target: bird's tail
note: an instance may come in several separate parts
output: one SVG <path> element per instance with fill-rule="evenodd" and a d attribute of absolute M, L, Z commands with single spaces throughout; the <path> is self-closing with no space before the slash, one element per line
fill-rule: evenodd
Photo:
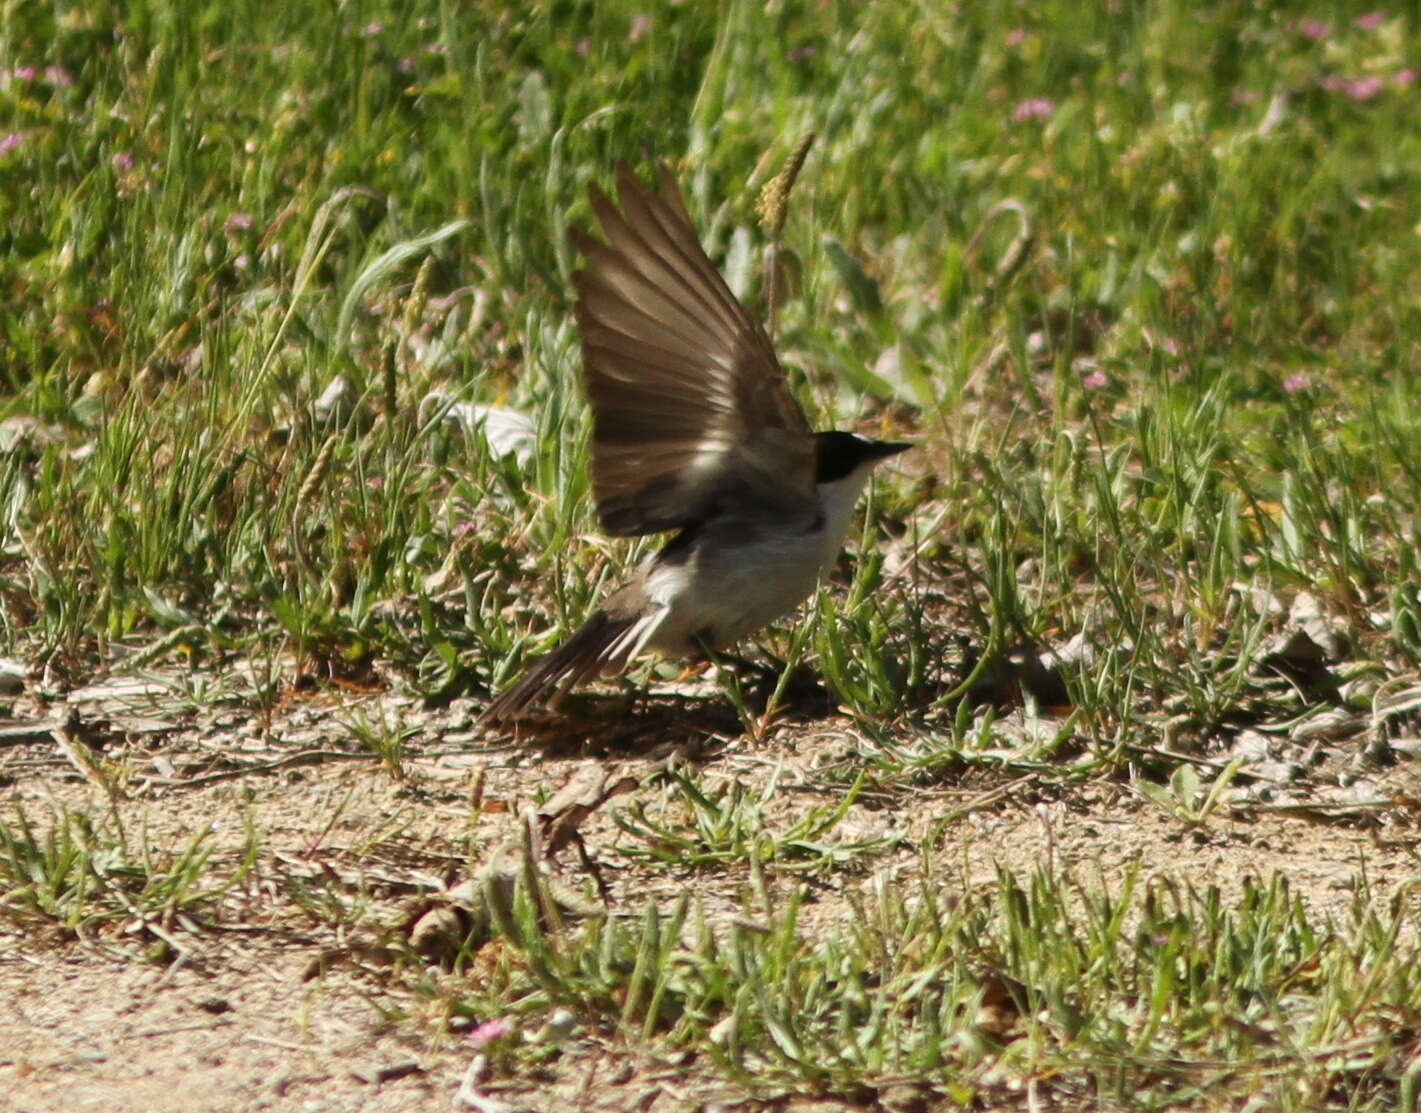
<path fill-rule="evenodd" d="M 615 617 L 600 608 L 561 646 L 536 662 L 516 684 L 499 695 L 480 717 L 480 723 L 495 724 L 522 717 L 531 707 L 549 705 L 577 686 L 602 675 L 617 675 L 624 671 L 632 657 L 644 646 L 661 616 L 657 613 Z"/>

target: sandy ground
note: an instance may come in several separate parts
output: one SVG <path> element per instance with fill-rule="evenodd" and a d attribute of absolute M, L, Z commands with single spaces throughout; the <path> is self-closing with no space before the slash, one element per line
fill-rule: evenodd
<path fill-rule="evenodd" d="M 81 706 L 100 730 L 89 738 L 100 773 L 52 737 L 0 749 L 7 812 L 20 808 L 42 830 L 61 809 L 121 817 L 131 850 L 178 854 L 206 826 L 212 879 L 231 878 L 254 832 L 255 863 L 222 897 L 223 913 L 209 930 L 169 929 L 178 950 L 144 962 L 157 942 L 117 920 L 72 934 L 0 918 L 0 1093 L 21 1113 L 290 1110 L 381 1111 L 471 1108 L 455 1099 L 477 1053 L 465 1041 L 468 1020 L 412 990 L 409 972 L 386 979 L 370 923 L 407 926 L 433 887 L 457 882 L 517 827 L 519 812 L 580 777 L 625 774 L 637 784 L 585 818 L 580 829 L 615 906 L 638 910 L 650 894 L 672 898 L 692 882 L 714 917 L 742 911 L 744 874 L 679 876 L 618 853 L 629 837 L 610 820 L 611 808 L 644 804 L 650 814 L 668 814 L 668 787 L 647 774 L 687 737 L 653 721 L 642 744 L 591 754 L 575 737 L 551 749 L 482 745 L 466 706 L 425 713 L 411 702 L 368 697 L 291 705 L 270 725 L 237 706 L 159 716 L 129 693 L 93 692 Z M 895 848 L 830 876 L 803 913 L 808 930 L 848 916 L 846 893 L 886 877 L 905 885 L 921 879 L 926 847 L 936 862 L 935 885 L 991 885 L 998 865 L 1021 871 L 1042 865 L 1115 889 L 1129 870 L 1235 896 L 1244 878 L 1283 874 L 1311 908 L 1342 921 L 1360 885 L 1381 902 L 1421 877 L 1414 817 L 1419 775 L 1411 762 L 1386 769 L 1376 785 L 1397 804 L 1385 810 L 1219 810 L 1200 826 L 1185 824 L 1123 783 L 1061 784 L 1036 775 L 954 775 L 860 798 L 834 833 L 840 839 L 897 836 Z M 486 1079 L 478 1092 L 517 1109 L 594 1108 L 660 1111 L 736 1106 L 735 1092 L 709 1077 L 699 1085 L 694 1064 L 659 1064 L 597 1032 L 580 1031 L 532 1077 Z M 703 737 L 686 755 L 703 783 L 776 784 L 765 815 L 786 821 L 835 798 L 825 770 L 841 759 L 853 725 L 833 718 L 778 728 L 764 741 Z M 410 728 L 398 779 L 350 742 L 354 711 Z M 346 902 L 344 914 L 300 897 L 304 886 Z M 576 882 L 578 857 L 565 850 L 557 864 Z M 428 978 L 449 988 L 449 973 L 430 969 Z M 819 1109 L 807 1100 L 778 1108 Z"/>

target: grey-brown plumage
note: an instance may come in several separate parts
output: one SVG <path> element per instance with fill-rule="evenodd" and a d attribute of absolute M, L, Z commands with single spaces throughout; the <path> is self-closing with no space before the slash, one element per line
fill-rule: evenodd
<path fill-rule="evenodd" d="M 599 520 L 610 535 L 636 535 L 679 530 L 674 539 L 640 567 L 631 582 L 609 596 L 585 624 L 488 707 L 484 721 L 510 720 L 601 674 L 619 674 L 643 647 L 684 654 L 702 644 L 729 645 L 800 604 L 837 553 L 855 501 L 874 462 L 905 447 L 842 433 L 814 433 L 790 393 L 768 337 L 734 296 L 702 249 L 669 170 L 661 168 L 658 191 L 647 190 L 624 167 L 619 174 L 617 204 L 594 185 L 589 194 L 604 240 L 579 232 L 573 235 L 586 266 L 574 276 L 585 386 L 594 414 L 591 473 Z"/>
<path fill-rule="evenodd" d="M 814 454 L 812 434 L 801 410 L 787 390 L 782 372 L 764 329 L 746 313 L 702 249 L 669 170 L 661 168 L 658 194 L 644 189 L 625 167 L 618 177 L 621 212 L 599 188 L 591 189 L 592 204 L 607 243 L 580 232 L 573 238 L 588 264 L 574 279 L 578 293 L 577 318 L 583 344 L 585 386 L 594 412 L 592 479 L 602 525 L 612 535 L 638 535 L 676 529 L 700 518 L 724 491 L 736 488 L 769 501 L 807 501 L 813 498 Z"/>
<path fill-rule="evenodd" d="M 555 651 L 543 657 L 512 687 L 500 695 L 482 715 L 483 721 L 496 722 L 520 717 L 533 706 L 543 704 L 581 684 L 594 679 L 604 671 L 617 672 L 624 670 L 630 660 L 632 643 L 627 636 L 636 622 L 636 614 L 618 614 L 604 603 L 572 636 Z M 619 641 L 625 645 L 623 650 L 615 651 Z"/>

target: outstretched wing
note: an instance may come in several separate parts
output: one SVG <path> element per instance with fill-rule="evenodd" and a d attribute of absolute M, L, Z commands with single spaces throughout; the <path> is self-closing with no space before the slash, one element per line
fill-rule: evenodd
<path fill-rule="evenodd" d="M 767 508 L 801 509 L 813 498 L 815 443 L 803 413 L 790 394 L 767 335 L 737 300 L 702 249 L 671 173 L 663 166 L 656 194 L 642 186 L 625 167 L 618 175 L 618 205 L 594 185 L 590 197 L 605 241 L 577 232 L 574 241 L 587 262 L 575 277 L 586 389 L 594 412 L 592 479 L 600 521 L 610 535 L 637 535 L 677 529 L 712 512 L 728 494 L 756 500 Z"/>

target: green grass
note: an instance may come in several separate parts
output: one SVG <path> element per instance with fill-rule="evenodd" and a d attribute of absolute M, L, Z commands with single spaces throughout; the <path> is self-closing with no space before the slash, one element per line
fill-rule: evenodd
<path fill-rule="evenodd" d="M 613 815 L 618 826 L 636 841 L 622 849 L 627 856 L 659 863 L 678 870 L 774 861 L 780 869 L 821 875 L 884 853 L 899 841 L 887 835 L 845 840 L 828 838 L 859 796 L 859 785 L 854 785 L 832 805 L 819 805 L 783 828 L 765 813 L 782 791 L 778 778 L 771 775 L 763 786 L 748 790 L 738 782 L 708 791 L 684 773 L 671 773 L 667 793 L 657 804 L 654 815 L 640 802 Z"/>
<path fill-rule="evenodd" d="M 517 1027 L 565 1007 L 580 1021 L 582 1033 L 616 1033 L 674 1060 L 676 1048 L 696 1048 L 729 1077 L 765 1094 L 808 1093 L 868 1104 L 896 1088 L 965 1108 L 997 1108 L 1028 1089 L 1045 1108 L 1229 1109 L 1251 1101 L 1266 1109 L 1395 1108 L 1399 1081 L 1403 1108 L 1415 1107 L 1415 1070 L 1406 1068 L 1418 1021 L 1416 970 L 1396 944 L 1405 915 L 1399 907 L 1373 909 L 1362 891 L 1343 924 L 1311 918 L 1282 881 L 1247 883 L 1236 906 L 1226 906 L 1218 891 L 1135 879 L 1113 898 L 1069 876 L 1000 874 L 996 880 L 949 900 L 931 868 L 922 887 L 905 893 L 887 882 L 873 887 L 847 920 L 827 935 L 800 924 L 807 892 L 798 890 L 759 923 L 741 922 L 714 930 L 692 898 L 549 935 L 534 890 L 520 889 L 506 931 L 520 949 L 520 961 L 483 972 L 462 1004 L 474 1017 L 502 1011 Z M 511 1054 L 507 1069 L 530 1068 L 546 1053 L 526 1048 Z"/>
<path fill-rule="evenodd" d="M 638 555 L 595 534 L 571 301 L 569 228 L 588 220 L 587 185 L 661 157 L 674 165 L 713 257 L 757 305 L 766 238 L 754 215 L 758 189 L 807 130 L 818 134 L 784 231 L 777 345 L 812 421 L 913 436 L 919 449 L 877 479 L 862 535 L 801 626 L 765 633 L 773 652 L 814 666 L 854 727 L 854 749 L 829 772 L 844 792 L 895 798 L 962 773 L 1042 776 L 1060 787 L 1145 777 L 1145 795 L 1188 826 L 1206 821 L 1235 782 L 1227 751 L 1245 725 L 1289 738 L 1296 723 L 1340 707 L 1365 724 L 1374 747 L 1417 731 L 1415 702 L 1383 700 L 1421 669 L 1421 379 L 1421 134 L 1414 125 L 1421 26 L 1411 11 L 1336 0 L 1325 5 L 1037 3 L 487 4 L 34 3 L 0 0 L 0 646 L 61 686 L 156 664 L 189 666 L 197 705 L 213 674 L 252 661 L 267 713 L 296 682 L 395 681 L 436 700 L 496 691 L 573 628 Z M 1416 989 L 1394 918 L 1363 903 L 1345 930 L 1313 920 L 1275 885 L 1252 889 L 1235 910 L 1205 892 L 1076 897 L 1042 877 L 1010 879 L 949 909 L 888 894 L 837 935 L 810 943 L 784 908 L 767 933 L 712 942 L 687 905 L 580 928 L 554 947 L 519 920 L 521 1006 L 563 999 L 631 1035 L 699 1048 L 731 1076 L 848 1095 L 907 1076 L 964 1105 L 1031 1077 L 1062 1099 L 1154 1107 L 1272 1093 L 1275 1108 L 1390 1108 L 1384 1078 L 1415 1108 L 1415 1072 L 1398 1077 Z M 836 805 L 776 828 L 755 785 L 718 794 L 683 779 L 679 799 L 621 814 L 629 855 L 658 864 L 850 872 L 880 847 L 831 841 Z M 43 831 L 5 820 L 5 915 L 79 925 L 134 905 L 159 918 L 209 906 L 200 839 L 178 861 L 81 868 L 91 837 L 69 817 Z M 1343 638 L 1327 685 L 1279 672 L 1272 655 L 1299 592 Z M 461 402 L 509 405 L 537 422 L 533 458 L 501 456 L 449 414 Z M 414 735 L 378 716 L 352 718 L 349 732 L 398 779 Z M 1004 987 L 1011 1036 L 972 1027 L 991 985 Z M 1007 662 L 1025 644 L 1053 675 L 1051 696 Z M 1044 734 L 1012 733 L 1004 723 L 1016 705 L 1055 714 Z M 725 693 L 756 738 L 760 712 L 734 684 Z"/>
<path fill-rule="evenodd" d="M 152 851 L 144 831 L 131 841 L 114 812 L 98 822 L 84 811 L 61 811 L 42 832 L 21 809 L 12 821 L 0 820 L 0 908 L 6 919 L 28 930 L 52 925 L 63 935 L 101 947 L 116 956 L 170 962 L 182 951 L 175 939 L 211 924 L 224 897 L 250 873 L 257 854 L 256 834 L 248 829 L 245 850 L 217 870 L 209 827 L 198 832 L 175 854 Z"/>

